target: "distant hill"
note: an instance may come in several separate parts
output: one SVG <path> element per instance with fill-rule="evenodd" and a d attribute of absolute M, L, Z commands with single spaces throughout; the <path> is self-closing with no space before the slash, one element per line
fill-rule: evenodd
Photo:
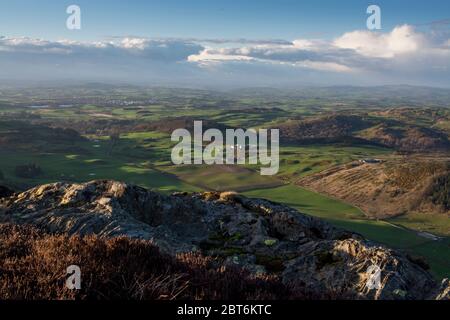
<path fill-rule="evenodd" d="M 281 141 L 289 143 L 330 143 L 341 142 L 361 144 L 371 144 L 388 147 L 401 151 L 411 152 L 434 151 L 446 151 L 450 150 L 450 143 L 446 134 L 438 130 L 405 123 L 366 116 L 354 115 L 333 114 L 329 115 L 303 119 L 287 121 L 279 125 Z"/>
<path fill-rule="evenodd" d="M 437 160 L 432 160 L 413 158 L 407 159 L 393 159 L 378 163 L 364 163 L 356 162 L 335 167 L 299 180 L 298 184 L 338 198 L 358 206 L 369 216 L 379 218 L 386 218 L 414 212 L 450 215 L 449 189 L 450 163 L 449 159 Z"/>
<path fill-rule="evenodd" d="M 370 126 L 370 123 L 358 116 L 331 115 L 311 119 L 299 120 L 291 120 L 280 125 L 280 133 L 281 139 L 287 142 L 298 142 L 317 139 L 337 139 L 352 136 L 353 132 Z"/>
<path fill-rule="evenodd" d="M 75 130 L 66 128 L 52 127 L 42 124 L 34 124 L 23 121 L 9 120 L 11 121 L 0 121 L 0 148 L 5 148 L 24 149 L 35 148 L 40 145 L 44 145 L 49 148 L 52 146 L 57 145 L 69 147 L 76 142 L 85 141 L 87 140 Z"/>
<path fill-rule="evenodd" d="M 450 143 L 446 134 L 432 129 L 408 125 L 404 124 L 400 125 L 389 126 L 389 124 L 383 123 L 357 133 L 356 136 L 401 151 L 417 152 L 424 151 L 443 151 L 450 150 Z"/>
<path fill-rule="evenodd" d="M 337 101 L 341 100 L 359 102 L 363 105 L 371 103 L 387 107 L 397 105 L 407 105 L 416 107 L 431 106 L 449 107 L 448 102 L 450 99 L 450 88 L 441 88 L 405 85 L 397 85 L 389 86 L 304 86 L 293 88 L 243 88 L 230 91 L 233 96 L 244 98 L 255 97 L 264 97 L 264 99 L 276 99 L 280 100 L 287 99 L 319 99 L 323 101 Z"/>

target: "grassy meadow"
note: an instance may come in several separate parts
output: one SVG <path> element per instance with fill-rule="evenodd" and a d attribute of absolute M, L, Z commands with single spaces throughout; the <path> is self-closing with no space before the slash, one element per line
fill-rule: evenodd
<path fill-rule="evenodd" d="M 257 166 L 234 166 L 218 165 L 214 166 L 172 165 L 170 158 L 171 148 L 174 144 L 167 133 L 154 131 L 131 131 L 120 133 L 117 139 L 112 139 L 110 135 L 101 133 L 87 133 L 82 136 L 86 139 L 68 144 L 43 141 L 31 141 L 23 146 L 0 148 L 0 167 L 4 177 L 0 182 L 21 189 L 40 184 L 61 181 L 82 182 L 97 179 L 110 179 L 123 181 L 167 193 L 176 191 L 231 190 L 238 191 L 250 197 L 264 198 L 291 206 L 304 213 L 322 218 L 337 226 L 359 233 L 371 240 L 426 258 L 434 275 L 439 278 L 450 276 L 449 219 L 445 217 L 437 219 L 418 214 L 404 216 L 386 221 L 369 219 L 357 208 L 338 200 L 305 189 L 292 184 L 298 179 L 334 166 L 365 158 L 387 157 L 394 151 L 382 147 L 358 145 L 282 145 L 280 149 L 280 171 L 275 177 L 260 176 Z M 287 110 L 296 115 L 309 116 L 314 113 L 311 108 L 286 106 L 268 111 L 246 112 L 221 110 L 215 106 L 200 108 L 178 106 L 171 110 L 162 105 L 155 104 L 136 108 L 116 107 L 101 107 L 90 105 L 74 108 L 47 108 L 31 109 L 3 108 L 0 113 L 4 117 L 17 118 L 19 111 L 37 117 L 41 121 L 66 122 L 71 120 L 86 121 L 93 119 L 100 121 L 155 121 L 175 115 L 210 119 L 229 127 L 263 127 L 285 119 Z M 20 178 L 13 173 L 16 165 L 38 163 L 43 173 L 33 178 Z M 424 227 L 445 238 L 440 241 L 433 241 L 417 234 Z M 7 133 L 15 130 L 20 131 L 20 127 L 14 128 L 8 121 L 0 121 L 0 132 Z M 243 99 L 241 103 L 250 105 L 256 102 Z"/>

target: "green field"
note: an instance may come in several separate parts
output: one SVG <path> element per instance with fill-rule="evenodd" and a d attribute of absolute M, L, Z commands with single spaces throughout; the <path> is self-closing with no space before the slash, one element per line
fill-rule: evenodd
<path fill-rule="evenodd" d="M 409 213 L 409 214 L 394 218 L 389 220 L 390 222 L 404 226 L 411 229 L 427 232 L 440 236 L 450 236 L 450 221 L 449 217 L 443 214 L 433 214 L 433 215 L 421 213 Z"/>
<path fill-rule="evenodd" d="M 139 185 L 152 189 L 157 189 L 166 192 L 178 191 L 182 190 L 189 191 L 198 191 L 199 189 L 189 184 L 184 182 L 173 175 L 159 170 L 155 167 L 148 164 L 148 161 L 140 160 L 132 155 L 112 156 L 108 155 L 109 146 L 107 142 L 98 141 L 95 145 L 85 144 L 80 146 L 89 154 L 72 154 L 38 153 L 33 154 L 17 152 L 10 152 L 3 150 L 0 153 L 0 164 L 5 177 L 5 181 L 11 181 L 13 185 L 25 188 L 35 185 L 60 181 L 84 182 L 96 179 L 111 179 Z M 14 167 L 18 164 L 26 164 L 29 163 L 36 163 L 42 168 L 43 174 L 35 178 L 31 179 L 20 178 L 14 175 Z"/>
<path fill-rule="evenodd" d="M 133 107 L 84 105 L 74 108 L 46 108 L 6 107 L 0 108 L 0 139 L 14 132 L 22 132 L 24 127 L 15 120 L 26 119 L 30 122 L 52 123 L 56 126 L 71 128 L 73 119 L 82 122 L 96 120 L 91 124 L 100 128 L 94 131 L 89 124 L 82 135 L 86 140 L 69 141 L 47 140 L 47 133 L 31 134 L 19 144 L 0 149 L 0 168 L 3 175 L 2 183 L 21 190 L 40 184 L 59 181 L 82 182 L 97 179 L 112 179 L 135 184 L 166 193 L 177 191 L 232 190 L 241 192 L 250 197 L 264 198 L 291 206 L 304 213 L 322 218 L 337 226 L 359 233 L 371 240 L 426 258 L 434 275 L 439 278 L 450 276 L 450 258 L 449 241 L 450 219 L 444 216 L 410 214 L 387 221 L 370 220 L 358 209 L 350 205 L 294 185 L 298 179 L 338 165 L 361 159 L 389 157 L 395 150 L 369 145 L 352 145 L 344 144 L 282 145 L 280 149 L 280 172 L 274 177 L 261 176 L 257 165 L 236 166 L 197 166 L 191 165 L 173 166 L 170 159 L 172 143 L 168 133 L 130 129 L 133 125 L 175 117 L 192 117 L 211 120 L 228 127 L 269 127 L 274 123 L 280 123 L 291 117 L 311 117 L 318 113 L 335 110 L 335 102 L 317 99 L 293 100 L 286 99 L 267 109 L 254 108 L 268 102 L 263 98 L 244 98 L 234 102 L 187 95 L 182 99 L 173 97 L 162 89 L 159 101 L 153 104 Z M 33 178 L 20 178 L 15 173 L 15 166 L 36 163 L 42 170 L 42 174 Z M 424 230 L 447 237 L 439 241 L 434 241 L 419 235 L 415 230 Z M 107 130 L 113 125 L 126 127 L 115 137 Z M 229 107 L 222 107 L 226 102 Z"/>
<path fill-rule="evenodd" d="M 280 149 L 280 170 L 277 176 L 292 181 L 310 174 L 313 174 L 334 166 L 365 158 L 380 157 L 391 154 L 392 150 L 384 148 L 372 146 L 350 146 L 328 145 L 314 145 L 312 146 L 282 146 Z"/>
<path fill-rule="evenodd" d="M 450 275 L 449 248 L 448 239 L 437 242 L 418 236 L 415 232 L 393 225 L 398 224 L 417 229 L 427 223 L 427 217 L 421 216 L 403 217 L 392 220 L 393 224 L 383 221 L 368 220 L 360 210 L 342 202 L 293 185 L 283 185 L 283 179 L 261 176 L 254 168 L 235 166 L 171 166 L 169 160 L 171 143 L 166 134 L 154 132 L 136 132 L 123 135 L 113 148 L 108 137 L 97 136 L 89 137 L 91 141 L 77 144 L 75 149 L 83 150 L 79 154 L 55 152 L 28 153 L 24 152 L 1 150 L 0 164 L 6 180 L 22 186 L 29 186 L 58 181 L 67 181 L 82 182 L 97 179 L 111 179 L 128 182 L 164 192 L 183 191 L 191 192 L 205 190 L 233 190 L 242 191 L 249 197 L 265 198 L 291 206 L 304 213 L 322 218 L 337 226 L 357 232 L 370 239 L 426 258 L 436 276 L 440 278 Z M 339 163 L 378 154 L 388 154 L 387 150 L 371 147 L 304 146 L 300 147 L 282 147 L 281 154 L 280 177 L 287 176 L 293 178 L 316 172 Z M 15 164 L 38 163 L 44 173 L 35 179 L 19 178 L 13 175 Z M 448 230 L 448 220 L 441 221 L 442 233 Z M 428 222 L 436 225 L 436 220 Z"/>
<path fill-rule="evenodd" d="M 369 239 L 386 245 L 395 248 L 403 250 L 412 254 L 425 257 L 429 264 L 433 273 L 437 278 L 441 278 L 450 276 L 450 252 L 449 248 L 450 242 L 449 238 L 439 241 L 433 241 L 417 235 L 415 231 L 410 231 L 385 221 L 369 220 L 365 218 L 363 213 L 358 209 L 339 201 L 307 190 L 297 186 L 290 185 L 271 189 L 264 189 L 245 192 L 246 196 L 258 198 L 265 198 L 272 201 L 283 203 L 297 209 L 301 212 L 324 219 L 335 225 L 361 234 Z"/>
<path fill-rule="evenodd" d="M 281 181 L 272 177 L 265 177 L 260 175 L 259 172 L 241 166 L 223 165 L 204 166 L 188 165 L 181 166 L 174 166 L 166 167 L 162 169 L 176 176 L 180 179 L 188 183 L 199 187 L 204 190 L 227 191 L 240 191 L 249 190 L 257 188 L 264 188 L 282 185 Z"/>

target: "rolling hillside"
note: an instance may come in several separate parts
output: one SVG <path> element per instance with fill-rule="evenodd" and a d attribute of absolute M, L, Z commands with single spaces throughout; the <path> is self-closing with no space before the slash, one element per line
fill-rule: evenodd
<path fill-rule="evenodd" d="M 382 160 L 371 160 L 355 162 L 335 167 L 301 179 L 297 183 L 310 189 L 336 197 L 359 207 L 369 216 L 375 218 L 389 218 L 411 213 L 418 213 L 438 215 L 450 215 L 448 195 L 449 160 L 445 158 L 441 159 L 436 158 L 432 160 L 424 158 L 414 157 L 407 160 L 401 158 Z"/>

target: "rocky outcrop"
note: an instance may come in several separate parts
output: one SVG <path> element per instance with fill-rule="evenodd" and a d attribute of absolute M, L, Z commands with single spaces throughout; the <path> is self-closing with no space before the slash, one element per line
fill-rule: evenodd
<path fill-rule="evenodd" d="M 450 300 L 450 281 L 449 279 L 445 279 L 442 281 L 440 286 L 432 296 L 437 300 L 446 300 L 446 301 Z"/>
<path fill-rule="evenodd" d="M 278 275 L 285 285 L 304 291 L 305 295 L 323 297 L 325 292 L 332 298 L 385 299 L 422 299 L 448 296 L 448 282 L 440 287 L 422 267 L 401 254 L 365 240 L 359 235 L 336 228 L 321 220 L 302 214 L 291 208 L 265 200 L 249 199 L 234 193 L 200 193 L 194 194 L 180 193 L 167 196 L 135 186 L 111 181 L 95 181 L 83 184 L 56 183 L 40 186 L 30 190 L 1 200 L 0 211 L 1 220 L 19 224 L 32 224 L 50 232 L 82 235 L 95 234 L 105 238 L 123 235 L 133 238 L 150 239 L 163 251 L 171 254 L 194 251 L 218 257 L 228 264 L 241 267 L 255 273 L 268 273 Z M 379 285 L 370 286 L 373 276 L 370 272 L 375 267 L 379 274 Z"/>

